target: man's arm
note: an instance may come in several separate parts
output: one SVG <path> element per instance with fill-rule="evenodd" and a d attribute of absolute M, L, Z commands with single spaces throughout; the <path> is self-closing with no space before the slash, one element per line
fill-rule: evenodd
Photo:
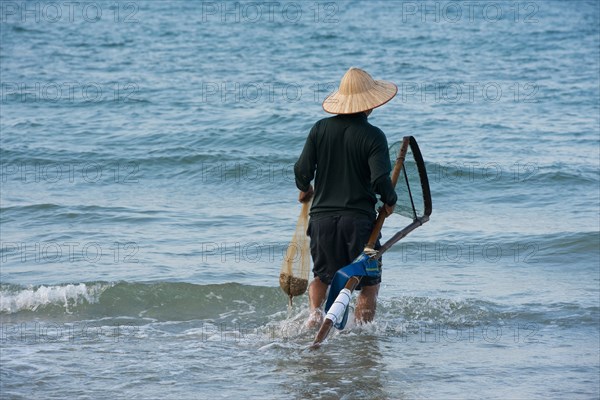
<path fill-rule="evenodd" d="M 298 198 L 299 202 L 303 203 L 307 202 L 311 200 L 314 194 L 314 190 L 312 186 L 313 185 L 310 185 L 308 190 L 306 191 L 300 191 L 299 196 Z"/>
<path fill-rule="evenodd" d="M 375 192 L 381 196 L 381 200 L 384 204 L 382 208 L 378 212 L 385 212 L 387 217 L 393 213 L 397 199 L 397 195 L 392 185 L 389 174 L 380 177 L 374 184 L 374 188 Z"/>
<path fill-rule="evenodd" d="M 380 177 L 375 181 L 374 188 L 375 192 L 381 196 L 381 201 L 386 204 L 392 206 L 396 204 L 397 200 L 397 195 L 392 185 L 391 179 L 389 174 Z"/>
<path fill-rule="evenodd" d="M 371 176 L 373 188 L 376 194 L 379 194 L 384 205 L 380 211 L 385 211 L 388 217 L 392 213 L 397 200 L 397 195 L 392 184 L 390 176 L 391 166 L 387 140 L 382 131 L 381 134 L 374 143 L 369 156 L 369 164 L 371 171 Z"/>
<path fill-rule="evenodd" d="M 313 180 L 316 167 L 316 147 L 314 143 L 314 136 L 316 132 L 316 124 L 311 130 L 308 136 L 301 154 L 294 166 L 294 170 L 296 186 L 300 190 L 299 199 L 300 202 L 305 202 L 310 200 L 314 193 L 312 185 L 309 183 Z"/>

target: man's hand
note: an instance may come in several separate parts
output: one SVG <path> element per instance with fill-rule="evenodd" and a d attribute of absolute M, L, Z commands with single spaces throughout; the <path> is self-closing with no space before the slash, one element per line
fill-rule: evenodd
<path fill-rule="evenodd" d="M 310 185 L 308 190 L 306 192 L 300 191 L 298 199 L 300 203 L 305 203 L 311 200 L 314 194 L 314 190 L 312 185 Z"/>
<path fill-rule="evenodd" d="M 393 212 L 395 208 L 395 205 L 389 206 L 391 205 L 385 204 L 383 206 L 379 208 L 378 212 L 384 214 L 386 218 L 390 216 Z"/>

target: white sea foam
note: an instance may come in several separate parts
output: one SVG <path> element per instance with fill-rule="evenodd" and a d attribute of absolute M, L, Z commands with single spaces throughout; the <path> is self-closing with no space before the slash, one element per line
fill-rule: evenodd
<path fill-rule="evenodd" d="M 39 307 L 43 307 L 49 305 L 62 305 L 68 313 L 73 306 L 85 303 L 96 303 L 99 299 L 101 293 L 109 287 L 109 284 L 90 284 L 80 283 L 78 284 L 56 285 L 32 287 L 19 290 L 9 289 L 2 289 L 0 292 L 0 312 L 7 313 L 14 313 L 25 310 L 36 311 Z"/>

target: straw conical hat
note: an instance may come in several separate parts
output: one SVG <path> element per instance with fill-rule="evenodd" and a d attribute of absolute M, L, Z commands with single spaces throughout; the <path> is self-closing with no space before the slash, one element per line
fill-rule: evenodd
<path fill-rule="evenodd" d="M 396 85 L 391 82 L 380 80 L 376 81 L 365 71 L 359 68 L 351 67 L 342 78 L 338 89 L 328 96 L 323 103 L 323 108 L 326 112 L 334 114 L 351 114 L 366 111 L 380 106 L 386 103 L 396 95 L 398 89 Z"/>

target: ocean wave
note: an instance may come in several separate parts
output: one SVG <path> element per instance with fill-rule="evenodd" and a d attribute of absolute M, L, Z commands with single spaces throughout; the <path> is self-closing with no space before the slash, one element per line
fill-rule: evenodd
<path fill-rule="evenodd" d="M 76 284 L 54 285 L 44 285 L 27 287 L 25 288 L 17 285 L 3 284 L 0 287 L 0 313 L 5 314 L 11 314 L 23 311 L 30 311 L 34 312 L 52 307 L 64 310 L 65 313 L 71 313 L 80 305 L 97 303 L 102 292 L 109 288 L 112 285 L 108 283 L 93 283 L 89 284 L 81 283 Z"/>
<path fill-rule="evenodd" d="M 279 288 L 231 283 L 205 285 L 180 282 L 135 283 L 131 282 L 90 282 L 55 285 L 23 286 L 3 283 L 0 287 L 0 314 L 9 317 L 25 317 L 32 316 L 62 319 L 66 316 L 92 319 L 113 318 L 130 318 L 153 322 L 176 322 L 202 320 L 215 324 L 224 323 L 240 323 L 261 325 L 281 321 L 286 309 L 287 298 Z M 503 324 L 513 321 L 524 321 L 528 323 L 567 326 L 582 324 L 594 324 L 598 317 L 599 308 L 570 303 L 509 306 L 479 299 L 453 299 L 438 297 L 403 296 L 392 298 L 380 298 L 377 319 L 382 326 L 405 326 L 441 324 L 451 328 L 471 327 L 489 323 Z M 288 314 L 287 322 L 305 319 L 307 306 L 304 297 L 300 297 Z"/>
<path fill-rule="evenodd" d="M 8 179 L 15 177 L 19 178 L 21 173 L 29 173 L 36 168 L 49 169 L 53 170 L 59 167 L 68 171 L 69 167 L 76 170 L 83 167 L 89 168 L 98 167 L 108 168 L 117 165 L 126 165 L 151 166 L 157 168 L 196 165 L 204 163 L 222 164 L 226 163 L 253 164 L 295 163 L 297 156 L 289 157 L 275 152 L 267 154 L 249 154 L 241 150 L 230 150 L 226 151 L 218 149 L 218 142 L 222 141 L 221 137 L 216 136 L 199 139 L 185 145 L 174 145 L 166 139 L 158 140 L 154 143 L 157 147 L 150 150 L 146 148 L 137 154 L 132 152 L 125 157 L 118 155 L 113 156 L 110 152 L 103 153 L 92 151 L 77 151 L 57 150 L 45 148 L 34 149 L 2 149 L 1 153 L 3 161 L 3 175 Z M 134 144 L 139 140 L 141 146 L 143 141 L 152 141 L 152 138 L 129 138 L 129 143 Z M 211 151 L 201 150 L 211 146 Z"/>
<path fill-rule="evenodd" d="M 6 24 L 12 28 L 12 32 L 17 33 L 28 33 L 43 34 L 44 32 L 40 30 L 27 27 L 23 25 L 11 24 Z"/>
<path fill-rule="evenodd" d="M 405 259 L 421 260 L 425 259 L 438 261 L 442 259 L 455 265 L 480 261 L 501 263 L 506 266 L 524 265 L 544 267 L 570 265 L 575 264 L 580 268 L 597 268 L 600 257 L 599 245 L 600 241 L 600 233 L 592 231 L 586 232 L 577 232 L 561 231 L 545 234 L 522 234 L 518 235 L 513 232 L 480 231 L 466 232 L 461 231 L 456 233 L 448 232 L 445 240 L 421 241 L 407 241 L 401 242 L 390 249 L 387 254 L 395 254 Z"/>
<path fill-rule="evenodd" d="M 467 183 L 471 185 L 475 183 L 490 184 L 495 187 L 499 185 L 511 185 L 526 182 L 532 185 L 540 185 L 552 187 L 565 184 L 576 185 L 598 184 L 599 180 L 597 171 L 590 167 L 585 168 L 574 166 L 568 167 L 561 165 L 552 165 L 542 166 L 532 162 L 517 162 L 510 164 L 501 164 L 494 162 L 485 163 L 478 161 L 465 160 L 451 163 L 426 162 L 429 179 L 432 184 L 444 182 L 444 186 L 453 184 L 460 185 Z"/>
<path fill-rule="evenodd" d="M 540 250 L 538 260 L 545 265 L 571 265 L 576 262 L 581 262 L 581 266 L 587 266 L 597 271 L 600 254 L 599 246 L 600 242 L 600 232 L 577 232 L 573 233 L 565 232 L 561 232 L 545 235 L 539 238 Z"/>
<path fill-rule="evenodd" d="M 163 210 L 139 209 L 124 207 L 109 207 L 94 205 L 84 205 L 70 206 L 46 203 L 37 204 L 17 205 L 5 207 L 0 207 L 0 213 L 4 221 L 8 222 L 19 219 L 24 222 L 22 226 L 25 227 L 29 225 L 28 220 L 33 228 L 48 225 L 53 226 L 58 222 L 70 221 L 68 223 L 112 223 L 116 220 L 129 223 L 146 223 L 152 221 L 157 221 L 163 219 L 167 213 Z"/>
<path fill-rule="evenodd" d="M 213 319 L 225 318 L 233 314 L 240 315 L 246 314 L 254 309 L 253 303 L 261 302 L 262 308 L 279 304 L 286 305 L 285 297 L 279 288 L 270 288 L 233 283 L 205 285 L 173 282 L 142 283 L 120 282 L 88 282 L 53 285 L 23 286 L 11 284 L 0 284 L 0 310 L 1 314 L 42 313 L 57 316 L 85 311 L 86 315 L 97 316 L 125 316 L 129 315 L 153 318 L 164 321 L 202 318 Z"/>

